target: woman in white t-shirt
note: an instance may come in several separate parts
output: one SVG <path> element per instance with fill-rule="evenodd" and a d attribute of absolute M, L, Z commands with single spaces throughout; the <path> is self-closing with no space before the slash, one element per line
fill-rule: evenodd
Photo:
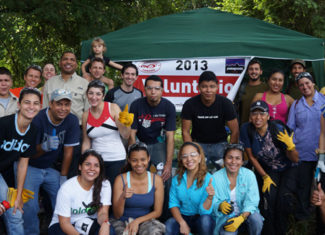
<path fill-rule="evenodd" d="M 71 235 L 88 234 L 90 235 L 95 234 L 109 234 L 111 229 L 108 220 L 108 211 L 111 204 L 111 187 L 109 181 L 105 179 L 104 163 L 101 155 L 94 150 L 91 149 L 84 152 L 80 158 L 78 166 L 78 175 L 68 180 L 62 185 L 58 192 L 54 214 L 48 231 L 48 235 L 56 235 L 67 234 Z"/>

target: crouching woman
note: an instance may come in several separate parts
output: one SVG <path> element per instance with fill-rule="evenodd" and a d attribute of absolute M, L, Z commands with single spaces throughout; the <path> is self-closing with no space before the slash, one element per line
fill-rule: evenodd
<path fill-rule="evenodd" d="M 227 144 L 223 158 L 225 167 L 213 174 L 213 176 L 216 183 L 215 194 L 215 200 L 213 206 L 213 211 L 216 218 L 216 224 L 214 234 L 226 235 L 234 235 L 238 233 L 238 230 L 243 223 L 247 223 L 250 235 L 256 235 L 260 234 L 263 226 L 263 218 L 259 213 L 258 207 L 259 201 L 259 193 L 256 178 L 253 172 L 246 168 L 242 167 L 243 161 L 244 147 L 240 144 Z"/>
<path fill-rule="evenodd" d="M 82 234 L 91 235 L 100 235 L 115 234 L 108 221 L 108 215 L 109 205 L 111 205 L 111 187 L 109 181 L 105 179 L 104 164 L 101 155 L 94 150 L 86 150 L 79 159 L 78 170 L 78 175 L 65 182 L 61 187 L 58 192 L 54 213 L 48 232 L 49 235 L 59 235 L 63 234 L 76 235 Z"/>
<path fill-rule="evenodd" d="M 210 215 L 212 211 L 212 205 L 214 194 L 214 190 L 215 184 L 211 174 L 207 172 L 204 153 L 200 145 L 194 142 L 185 142 L 181 147 L 178 156 L 178 166 L 176 174 L 173 178 L 169 196 L 169 207 L 173 216 L 173 217 L 166 221 L 166 235 L 183 234 L 197 233 L 201 235 L 212 234 L 214 227 L 214 221 Z"/>
<path fill-rule="evenodd" d="M 124 173 L 116 177 L 114 184 L 113 197 L 113 207 L 114 217 L 111 221 L 117 235 L 127 234 L 132 235 L 138 234 L 140 235 L 145 234 L 160 235 L 165 232 L 165 226 L 155 218 L 161 216 L 164 198 L 164 188 L 162 178 L 159 176 L 151 173 L 147 170 L 150 160 L 149 153 L 146 144 L 139 142 L 130 146 L 128 151 L 127 164 L 124 170 Z"/>

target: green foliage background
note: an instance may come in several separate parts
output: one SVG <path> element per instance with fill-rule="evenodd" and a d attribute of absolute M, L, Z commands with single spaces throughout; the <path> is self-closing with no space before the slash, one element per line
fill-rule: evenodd
<path fill-rule="evenodd" d="M 62 52 L 66 50 L 73 50 L 79 57 L 81 41 L 116 30 L 155 17 L 203 7 L 210 7 L 225 11 L 254 17 L 314 36 L 325 38 L 325 0 L 222 0 L 95 0 L 0 0 L 0 66 L 5 66 L 12 71 L 14 79 L 14 86 L 19 86 L 23 84 L 23 71 L 31 64 L 38 64 L 42 66 L 47 62 L 53 62 L 56 66 Z M 116 71 L 108 71 L 110 77 L 117 77 Z"/>

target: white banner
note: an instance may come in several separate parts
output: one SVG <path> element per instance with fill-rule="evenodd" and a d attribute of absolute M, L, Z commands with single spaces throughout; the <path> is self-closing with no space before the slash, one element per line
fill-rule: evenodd
<path fill-rule="evenodd" d="M 139 77 L 134 86 L 143 91 L 144 87 L 144 82 L 147 77 L 151 75 L 157 75 L 163 79 L 163 96 L 171 101 L 175 106 L 177 111 L 180 112 L 183 104 L 188 98 L 199 94 L 198 87 L 198 81 L 200 74 L 206 71 L 212 71 L 215 73 L 218 80 L 218 93 L 221 95 L 226 96 L 230 99 L 233 100 L 237 92 L 245 72 L 247 65 L 251 58 L 249 57 L 243 57 L 239 58 L 227 58 L 185 59 L 161 61 L 138 61 L 133 63 L 139 68 Z"/>

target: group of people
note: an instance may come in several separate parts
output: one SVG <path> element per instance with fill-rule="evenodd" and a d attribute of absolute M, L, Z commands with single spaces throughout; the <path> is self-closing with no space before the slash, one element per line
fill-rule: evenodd
<path fill-rule="evenodd" d="M 292 60 L 291 69 L 294 82 L 288 89 L 298 89 L 299 93 L 282 94 L 285 77 L 281 70 L 273 70 L 265 83 L 261 80 L 262 70 L 260 61 L 252 60 L 247 67 L 248 82 L 244 82 L 240 88 L 234 104 L 225 97 L 218 95 L 218 81 L 213 71 L 203 71 L 198 80 L 199 95 L 185 101 L 181 114 L 183 143 L 178 152 L 176 171 L 173 176 L 174 135 L 176 128 L 176 113 L 174 105 L 163 97 L 163 81 L 159 76 L 151 75 L 145 81 L 144 94 L 133 86 L 138 76 L 138 68 L 132 64 L 119 65 L 103 55 L 106 49 L 104 42 L 97 38 L 92 43 L 93 53 L 82 66 L 83 77 L 76 75 L 77 63 L 75 54 L 69 51 L 62 54 L 59 63 L 60 72 L 57 76 L 53 64 L 47 64 L 43 70 L 37 65 L 28 66 L 24 74 L 25 86 L 11 90 L 12 80 L 10 70 L 0 67 L 0 202 L 8 201 L 11 207 L 8 211 L 1 203 L 0 210 L 8 234 L 40 234 L 38 216 L 41 195 L 43 207 L 53 216 L 48 229 L 49 234 L 234 234 L 243 229 L 248 229 L 250 234 L 283 234 L 287 232 L 289 214 L 293 214 L 297 220 L 309 219 L 311 212 L 311 203 L 319 208 L 319 231 L 324 232 L 325 207 L 324 183 L 317 184 L 311 193 L 313 182 L 324 182 L 321 172 L 325 173 L 325 97 L 316 90 L 313 76 L 305 71 L 306 65 L 302 60 Z M 121 70 L 121 85 L 115 88 L 111 79 L 104 77 L 106 64 Z M 37 90 L 42 75 L 46 80 L 43 88 Z M 208 173 L 208 165 L 212 165 L 217 171 Z M 229 138 L 225 127 L 230 130 Z M 301 95 L 294 98 L 291 94 Z"/>

